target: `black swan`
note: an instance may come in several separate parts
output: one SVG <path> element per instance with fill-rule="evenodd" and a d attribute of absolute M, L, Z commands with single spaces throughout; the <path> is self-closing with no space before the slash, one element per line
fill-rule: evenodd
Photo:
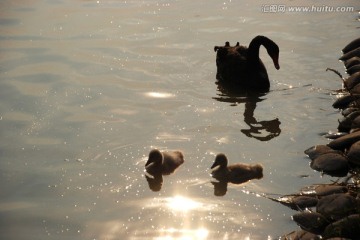
<path fill-rule="evenodd" d="M 264 90 L 268 91 L 270 87 L 270 84 L 267 71 L 262 61 L 259 57 L 259 49 L 262 44 L 265 47 L 269 55 L 272 59 L 276 69 L 280 69 L 278 60 L 279 58 L 279 48 L 277 44 L 265 36 L 256 36 L 250 43 L 249 47 L 242 46 L 238 43 L 232 47 L 230 45 L 227 41 L 224 46 L 215 46 L 214 50 L 217 54 L 216 58 L 217 72 L 216 76 L 220 83 L 227 84 L 232 87 L 249 88 L 257 90 Z"/>
<path fill-rule="evenodd" d="M 225 154 L 221 153 L 216 156 L 214 164 L 211 167 L 212 171 L 211 175 L 219 181 L 222 181 L 234 183 L 242 183 L 250 180 L 255 178 L 260 180 L 263 176 L 263 167 L 258 164 L 252 165 L 240 163 L 234 164 L 228 166 L 228 160 Z"/>

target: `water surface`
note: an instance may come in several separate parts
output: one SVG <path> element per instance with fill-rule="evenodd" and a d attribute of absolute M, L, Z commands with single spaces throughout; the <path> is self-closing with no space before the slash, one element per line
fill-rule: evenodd
<path fill-rule="evenodd" d="M 341 83 L 336 75 L 324 71 L 328 66 L 344 72 L 342 64 L 337 61 L 342 47 L 358 36 L 357 29 L 356 12 L 338 13 L 269 13 L 262 11 L 264 4 L 250 1 L 135 1 L 5 1 L 0 4 L 0 128 L 2 140 L 0 146 L 0 235 L 2 239 L 258 239 L 275 238 L 298 228 L 291 218 L 294 211 L 260 196 L 292 193 L 309 184 L 327 182 L 331 179 L 311 170 L 303 151 L 312 145 L 328 143 L 320 134 L 336 129 L 339 113 L 330 106 L 335 98 L 330 91 L 340 88 Z M 235 95 L 220 91 L 215 83 L 216 72 L 214 46 L 223 44 L 227 41 L 248 45 L 252 38 L 259 34 L 271 37 L 280 47 L 280 71 L 275 70 L 265 50 L 261 48 L 261 57 L 267 67 L 271 82 L 270 93 L 256 95 Z M 215 196 L 209 170 L 218 152 L 224 152 L 231 162 L 260 163 L 264 166 L 264 178 L 240 185 L 228 184 L 225 196 Z M 165 150 L 178 149 L 184 151 L 185 163 L 175 174 L 164 177 L 160 192 L 152 192 L 144 175 L 144 165 L 151 148 Z M 287 5 L 302 5 L 304 1 L 288 1 Z M 340 5 L 340 1 L 326 1 L 330 6 Z M 346 1 L 347 6 L 357 6 L 355 1 Z M 305 1 L 309 7 L 319 1 Z"/>

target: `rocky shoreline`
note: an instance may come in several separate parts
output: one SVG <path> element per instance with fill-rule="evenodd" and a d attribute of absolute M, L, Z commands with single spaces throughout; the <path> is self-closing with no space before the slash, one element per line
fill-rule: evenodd
<path fill-rule="evenodd" d="M 344 54 L 339 60 L 343 60 L 348 77 L 344 78 L 336 70 L 332 70 L 342 77 L 343 85 L 343 89 L 337 92 L 338 98 L 333 104 L 334 108 L 340 109 L 343 118 L 339 120 L 338 133 L 325 135 L 331 140 L 327 145 L 316 145 L 304 151 L 311 161 L 310 167 L 315 170 L 334 177 L 340 177 L 337 181 L 327 184 L 317 184 L 306 187 L 302 189 L 296 194 L 286 195 L 274 200 L 300 212 L 293 215 L 292 219 L 302 228 L 280 237 L 283 239 L 360 239 L 360 38 L 356 38 L 342 49 Z"/>

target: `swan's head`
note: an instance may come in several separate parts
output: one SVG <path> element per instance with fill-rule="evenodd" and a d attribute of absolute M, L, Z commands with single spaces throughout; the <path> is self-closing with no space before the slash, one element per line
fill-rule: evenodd
<path fill-rule="evenodd" d="M 150 151 L 149 155 L 148 160 L 145 165 L 145 168 L 148 169 L 153 166 L 158 166 L 162 164 L 163 160 L 163 155 L 158 149 L 154 149 Z"/>
<path fill-rule="evenodd" d="M 221 153 L 216 156 L 215 161 L 211 167 L 212 170 L 214 170 L 214 168 L 219 167 L 217 168 L 222 168 L 227 167 L 228 161 L 227 156 L 226 158 L 225 154 Z"/>
<path fill-rule="evenodd" d="M 274 67 L 278 70 L 280 69 L 279 60 L 279 49 L 278 45 L 273 42 L 267 50 L 267 51 L 269 55 L 272 59 L 274 64 Z"/>

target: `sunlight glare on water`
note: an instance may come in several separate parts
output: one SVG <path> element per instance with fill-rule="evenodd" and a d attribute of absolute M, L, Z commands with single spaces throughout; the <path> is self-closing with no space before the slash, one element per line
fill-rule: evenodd
<path fill-rule="evenodd" d="M 171 197 L 166 199 L 167 203 L 166 204 L 168 208 L 172 211 L 177 211 L 185 213 L 195 209 L 201 208 L 202 206 L 202 204 L 193 200 L 192 199 L 181 196 L 178 195 L 178 196 Z"/>
<path fill-rule="evenodd" d="M 147 92 L 145 95 L 149 97 L 156 98 L 169 98 L 174 97 L 176 96 L 170 93 L 160 92 Z"/>
<path fill-rule="evenodd" d="M 207 237 L 209 233 L 207 229 L 203 228 L 196 229 L 192 230 L 188 229 L 181 229 L 179 230 L 172 228 L 168 229 L 165 229 L 161 231 L 160 230 L 160 235 L 166 235 L 154 238 L 157 240 L 202 240 L 207 239 Z"/>

